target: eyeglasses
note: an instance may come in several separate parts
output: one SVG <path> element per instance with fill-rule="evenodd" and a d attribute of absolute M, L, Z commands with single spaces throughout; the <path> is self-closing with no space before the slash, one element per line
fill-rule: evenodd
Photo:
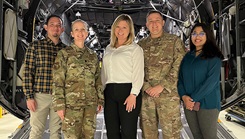
<path fill-rule="evenodd" d="M 195 32 L 194 31 L 191 35 L 193 36 L 191 37 L 197 37 L 197 36 L 201 37 L 205 36 L 206 33 L 205 32 L 201 32 L 198 34 Z"/>

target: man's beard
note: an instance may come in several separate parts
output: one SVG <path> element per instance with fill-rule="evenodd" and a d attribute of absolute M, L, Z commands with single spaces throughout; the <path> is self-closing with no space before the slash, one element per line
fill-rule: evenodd
<path fill-rule="evenodd" d="M 56 33 L 51 36 L 55 37 L 59 37 L 60 36 Z"/>

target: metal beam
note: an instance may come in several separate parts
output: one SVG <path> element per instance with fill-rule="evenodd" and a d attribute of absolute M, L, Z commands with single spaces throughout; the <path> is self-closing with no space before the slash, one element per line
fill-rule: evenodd
<path fill-rule="evenodd" d="M 241 49 L 240 46 L 241 48 L 240 44 L 241 46 L 240 39 L 240 31 L 239 16 L 239 11 L 240 7 L 239 4 L 239 0 L 235 0 L 236 13 L 235 16 L 236 32 L 236 48 L 237 64 L 237 89 L 240 90 L 241 90 Z"/>
<path fill-rule="evenodd" d="M 0 65 L 1 63 L 0 68 L 0 81 L 1 83 L 2 73 L 2 47 L 3 43 L 2 38 L 3 34 L 2 36 L 3 30 L 3 1 L 1 0 L 0 3 Z"/>
<path fill-rule="evenodd" d="M 41 1 L 39 0 L 35 0 L 35 3 L 34 1 L 32 2 L 28 11 L 25 15 L 24 17 L 24 21 L 23 22 L 25 26 L 24 25 L 24 30 L 28 33 L 27 38 L 27 42 L 32 42 L 33 38 L 34 29 L 35 25 L 35 19 L 36 13 Z"/>
<path fill-rule="evenodd" d="M 222 26 L 221 28 L 222 23 L 221 21 L 222 9 L 222 0 L 218 1 L 218 15 L 219 19 L 218 22 L 219 20 L 218 27 L 219 31 L 218 29 L 218 34 L 219 40 L 218 38 L 218 43 L 220 50 L 222 47 L 222 34 L 221 36 L 222 32 Z M 224 60 L 221 68 L 221 90 L 222 96 L 221 101 L 222 103 L 226 103 L 225 100 L 225 95 L 226 94 L 225 90 L 226 92 L 225 87 L 225 71 L 224 64 L 225 66 L 224 62 L 225 62 Z"/>

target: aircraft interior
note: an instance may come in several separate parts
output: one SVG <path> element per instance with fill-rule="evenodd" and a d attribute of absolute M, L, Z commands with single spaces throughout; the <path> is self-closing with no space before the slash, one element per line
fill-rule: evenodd
<path fill-rule="evenodd" d="M 62 18 L 65 29 L 61 36 L 61 41 L 68 45 L 73 41 L 70 34 L 71 30 L 71 22 L 77 19 L 81 19 L 85 21 L 89 24 L 89 35 L 86 40 L 86 46 L 97 53 L 99 59 L 103 58 L 103 53 L 110 40 L 110 28 L 115 18 L 119 15 L 123 13 L 129 14 L 132 18 L 134 22 L 136 38 L 135 39 L 136 42 L 150 34 L 145 25 L 146 17 L 147 12 L 154 9 L 160 11 L 163 15 L 167 17 L 164 29 L 165 31 L 178 36 L 184 41 L 187 51 L 189 46 L 189 39 L 190 31 L 196 22 L 203 22 L 211 26 L 216 37 L 217 43 L 221 49 L 225 57 L 221 70 L 220 82 L 221 88 L 221 100 L 222 110 L 229 109 L 230 113 L 238 116 L 245 121 L 245 102 L 244 104 L 245 92 L 245 0 L 0 0 L 0 59 L 0 105 L 15 116 L 23 120 L 23 128 L 13 138 L 28 138 L 29 124 L 29 110 L 27 109 L 25 96 L 22 90 L 22 71 L 25 54 L 30 42 L 43 39 L 46 33 L 43 26 L 47 17 L 52 14 L 57 14 Z M 96 138 L 103 138 L 102 134 Z"/>

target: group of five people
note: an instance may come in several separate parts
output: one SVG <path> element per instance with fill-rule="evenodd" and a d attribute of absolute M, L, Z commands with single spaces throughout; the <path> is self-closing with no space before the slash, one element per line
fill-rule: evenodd
<path fill-rule="evenodd" d="M 217 121 L 220 108 L 220 95 L 219 80 L 221 63 L 223 56 L 216 44 L 214 37 L 210 29 L 204 23 L 198 23 L 193 27 L 190 37 L 190 51 L 186 53 L 183 41 L 177 36 L 164 32 L 165 17 L 158 11 L 154 10 L 149 12 L 146 17 L 146 26 L 150 32 L 149 36 L 141 40 L 136 44 L 134 41 L 135 37 L 133 21 L 129 15 L 125 14 L 121 14 L 115 19 L 111 27 L 110 43 L 106 48 L 103 58 L 101 69 L 96 53 L 85 46 L 85 41 L 88 35 L 88 25 L 85 21 L 78 19 L 72 22 L 71 29 L 71 34 L 73 41 L 70 47 L 65 47 L 59 38 L 63 31 L 62 20 L 59 16 L 52 15 L 48 18 L 44 27 L 47 32 L 47 37 L 43 40 L 37 41 L 31 44 L 26 53 L 23 83 L 23 89 L 26 95 L 27 101 L 27 105 L 31 115 L 30 120 L 31 128 L 30 139 L 41 139 L 45 126 L 47 117 L 49 114 L 50 139 L 56 139 L 60 138 L 60 129 L 62 129 L 64 137 L 68 139 L 93 139 L 96 128 L 96 114 L 104 108 L 104 116 L 108 139 L 136 139 L 138 118 L 139 117 L 143 139 L 159 139 L 158 127 L 161 126 L 163 139 L 179 139 L 182 127 L 181 121 L 180 102 L 183 101 L 186 118 L 195 139 L 213 139 L 217 138 Z M 194 111 L 195 102 L 200 102 L 200 111 Z"/>

